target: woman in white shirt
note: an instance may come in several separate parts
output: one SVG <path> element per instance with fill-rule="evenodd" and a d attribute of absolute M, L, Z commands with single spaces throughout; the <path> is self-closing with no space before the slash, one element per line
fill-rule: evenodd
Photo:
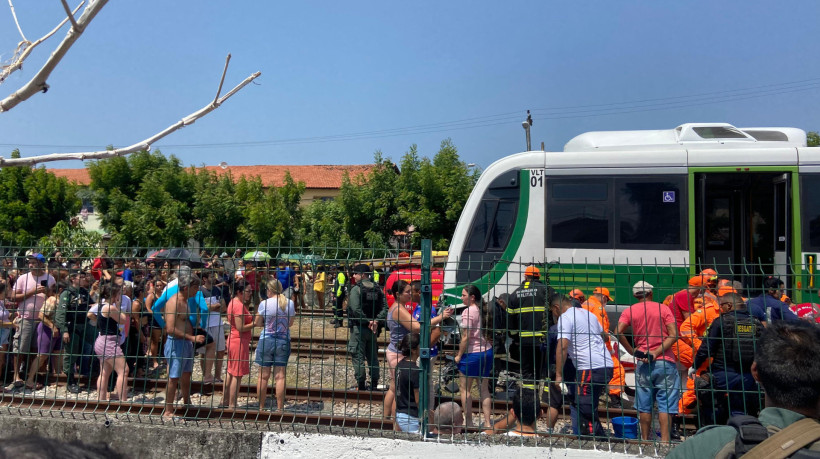
<path fill-rule="evenodd" d="M 274 369 L 275 392 L 278 411 L 283 411 L 285 398 L 285 386 L 286 368 L 290 354 L 290 328 L 293 324 L 295 319 L 295 310 L 293 302 L 284 296 L 282 286 L 279 280 L 274 277 L 267 281 L 266 285 L 269 298 L 259 304 L 254 321 L 254 327 L 261 327 L 262 329 L 256 351 L 256 362 L 261 368 L 261 373 L 257 383 L 257 393 L 260 410 L 264 409 L 268 384 L 271 374 L 271 368 Z"/>

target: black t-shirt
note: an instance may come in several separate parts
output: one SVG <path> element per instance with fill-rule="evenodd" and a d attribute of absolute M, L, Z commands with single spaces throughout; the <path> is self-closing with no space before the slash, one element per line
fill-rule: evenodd
<path fill-rule="evenodd" d="M 415 398 L 415 391 L 419 389 L 420 370 L 418 366 L 407 358 L 399 362 L 396 368 L 396 411 L 407 414 L 413 417 L 418 417 L 418 407 Z"/>

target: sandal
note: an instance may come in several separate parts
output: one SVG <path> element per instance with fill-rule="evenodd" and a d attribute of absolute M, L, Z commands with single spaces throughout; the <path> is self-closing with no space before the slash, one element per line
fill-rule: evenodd
<path fill-rule="evenodd" d="M 35 383 L 33 386 L 29 386 L 28 384 L 25 385 L 27 390 L 37 391 L 41 390 L 44 388 L 43 384 L 39 383 Z"/>

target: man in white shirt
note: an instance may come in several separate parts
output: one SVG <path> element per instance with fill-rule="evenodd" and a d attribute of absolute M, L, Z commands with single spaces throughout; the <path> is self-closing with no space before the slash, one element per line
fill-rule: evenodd
<path fill-rule="evenodd" d="M 557 318 L 558 348 L 556 354 L 556 371 L 555 384 L 563 383 L 563 369 L 567 356 L 571 357 L 575 365 L 577 386 L 575 398 L 579 415 L 579 431 L 581 435 L 605 436 L 599 419 L 597 409 L 599 397 L 613 376 L 613 362 L 604 340 L 604 330 L 596 317 L 585 309 L 573 307 L 572 301 L 567 296 L 551 302 L 550 310 Z"/>

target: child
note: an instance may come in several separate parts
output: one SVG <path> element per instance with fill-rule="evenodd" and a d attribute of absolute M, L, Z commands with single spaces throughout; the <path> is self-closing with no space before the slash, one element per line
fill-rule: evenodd
<path fill-rule="evenodd" d="M 396 423 L 400 431 L 415 433 L 419 431 L 419 402 L 420 370 L 416 363 L 419 357 L 419 350 L 420 336 L 416 333 L 411 333 L 404 336 L 399 346 L 404 357 L 397 365 L 395 376 L 396 400 Z"/>

